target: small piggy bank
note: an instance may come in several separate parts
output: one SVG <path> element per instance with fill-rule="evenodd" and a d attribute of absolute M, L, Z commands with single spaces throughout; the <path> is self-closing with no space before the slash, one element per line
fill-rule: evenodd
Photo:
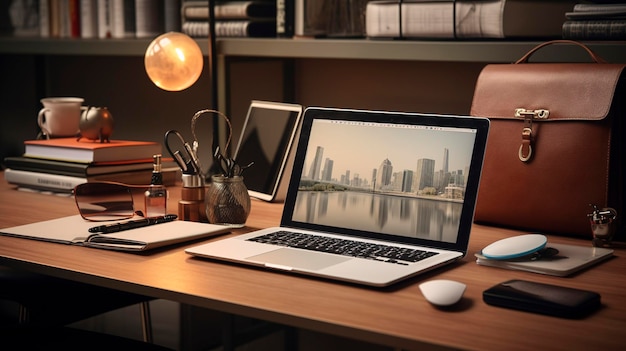
<path fill-rule="evenodd" d="M 105 142 L 110 142 L 110 138 L 113 132 L 114 123 L 112 115 L 106 107 L 89 107 L 82 113 L 79 125 L 80 135 L 78 139 L 85 138 L 92 140 L 100 140 L 101 143 Z"/>

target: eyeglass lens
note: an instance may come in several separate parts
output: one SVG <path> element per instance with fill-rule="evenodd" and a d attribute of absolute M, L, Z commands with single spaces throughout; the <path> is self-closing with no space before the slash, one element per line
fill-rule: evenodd
<path fill-rule="evenodd" d="M 133 217 L 134 211 L 132 194 L 129 187 L 122 184 L 108 183 L 83 183 L 75 188 L 74 194 L 76 203 L 81 216 L 85 219 L 93 221 L 99 221 L 116 220 Z"/>

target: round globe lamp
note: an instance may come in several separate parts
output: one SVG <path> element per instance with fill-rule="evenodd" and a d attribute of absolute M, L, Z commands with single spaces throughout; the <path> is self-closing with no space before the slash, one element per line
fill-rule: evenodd
<path fill-rule="evenodd" d="M 203 65 L 203 57 L 202 52 L 195 40 L 182 33 L 176 32 L 168 32 L 157 37 L 151 42 L 146 51 L 144 61 L 146 71 L 148 76 L 155 85 L 164 90 L 171 91 L 180 91 L 186 89 L 195 83 L 202 73 Z"/>

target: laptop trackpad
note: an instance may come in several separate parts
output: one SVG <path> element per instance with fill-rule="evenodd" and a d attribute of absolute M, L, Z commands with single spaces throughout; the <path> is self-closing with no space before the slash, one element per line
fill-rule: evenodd
<path fill-rule="evenodd" d="M 281 266 L 284 268 L 290 268 L 308 270 L 319 270 L 351 259 L 351 257 L 337 256 L 313 252 L 284 248 L 253 256 L 246 258 L 249 260 L 263 262 L 270 266 L 273 265 Z"/>

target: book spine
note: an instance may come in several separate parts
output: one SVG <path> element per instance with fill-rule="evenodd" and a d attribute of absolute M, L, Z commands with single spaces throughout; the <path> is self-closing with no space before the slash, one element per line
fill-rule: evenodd
<path fill-rule="evenodd" d="M 110 0 L 111 28 L 111 38 L 124 38 L 126 34 L 125 28 L 126 22 L 125 18 L 129 15 L 126 11 L 124 3 L 125 3 L 125 0 Z"/>
<path fill-rule="evenodd" d="M 277 37 L 285 38 L 289 38 L 293 37 L 294 33 L 294 2 L 290 0 L 276 0 L 276 25 Z"/>
<path fill-rule="evenodd" d="M 564 39 L 579 40 L 626 40 L 626 20 L 599 20 L 597 21 L 566 21 L 563 25 L 563 31 L 562 35 Z"/>
<path fill-rule="evenodd" d="M 109 0 L 97 0 L 97 16 L 98 34 L 98 38 L 102 39 L 111 38 L 111 17 Z"/>
<path fill-rule="evenodd" d="M 69 23 L 68 27 L 69 31 L 69 37 L 74 38 L 80 38 L 81 33 L 80 10 L 80 5 L 79 0 L 69 0 L 68 7 L 68 19 Z"/>
<path fill-rule="evenodd" d="M 50 37 L 57 38 L 60 36 L 60 0 L 50 0 L 48 8 L 49 10 L 49 33 Z"/>
<path fill-rule="evenodd" d="M 164 32 L 177 31 L 181 31 L 181 0 L 164 0 Z"/>
<path fill-rule="evenodd" d="M 135 7 L 134 0 L 111 0 L 111 38 L 133 38 L 135 35 Z"/>
<path fill-rule="evenodd" d="M 248 28 L 251 22 L 248 21 L 216 21 L 216 36 L 227 37 L 245 37 L 249 36 Z"/>
<path fill-rule="evenodd" d="M 18 157 L 6 157 L 4 161 L 6 167 L 15 170 L 28 171 L 32 172 L 56 174 L 79 177 L 85 177 L 87 174 L 88 164 L 83 164 L 64 162 L 55 162 L 37 159 L 33 159 Z"/>
<path fill-rule="evenodd" d="M 245 18 L 249 15 L 248 11 L 251 5 L 251 2 L 234 3 L 230 2 L 226 2 L 215 6 L 215 19 L 238 19 Z M 208 11 L 207 16 L 208 18 Z"/>
<path fill-rule="evenodd" d="M 151 38 L 155 37 L 163 32 L 163 2 L 155 0 L 135 0 L 136 29 L 135 36 L 138 38 Z"/>
<path fill-rule="evenodd" d="M 304 7 L 305 0 L 294 0 L 294 36 L 303 36 L 305 33 Z"/>
<path fill-rule="evenodd" d="M 610 4 L 594 4 L 581 3 L 574 5 L 573 12 L 585 12 L 606 11 L 626 11 L 626 3 Z"/>
<path fill-rule="evenodd" d="M 46 38 L 50 37 L 50 0 L 40 0 L 39 5 L 39 30 L 40 37 Z"/>
<path fill-rule="evenodd" d="M 9 168 L 4 171 L 5 179 L 8 183 L 23 187 L 35 189 L 56 191 L 61 192 L 71 192 L 77 185 L 87 182 L 86 178 L 75 177 L 60 175 L 25 171 L 15 170 Z"/>
<path fill-rule="evenodd" d="M 401 20 L 397 3 L 368 3 L 366 10 L 366 36 L 373 37 L 411 37 L 454 38 L 455 34 L 454 21 L 454 4 L 451 2 L 441 2 L 437 3 L 420 3 L 402 4 L 402 18 Z M 469 9 L 464 23 L 466 35 L 470 35 L 470 28 L 475 26 L 469 22 L 477 21 L 474 15 L 477 11 Z M 402 21 L 402 33 L 400 33 L 400 21 Z"/>
<path fill-rule="evenodd" d="M 330 0 L 295 0 L 294 7 L 294 36 L 303 37 L 320 37 L 326 35 L 328 24 L 328 19 L 333 15 L 329 9 L 331 4 Z"/>
<path fill-rule="evenodd" d="M 97 38 L 98 34 L 97 15 L 97 0 L 80 0 L 80 38 Z"/>
<path fill-rule="evenodd" d="M 276 4 L 265 1 L 236 1 L 232 2 L 220 2 L 215 5 L 215 17 L 217 20 L 234 19 L 276 18 Z M 209 16 L 207 2 L 199 3 L 195 1 L 183 3 L 182 10 L 182 17 L 186 20 L 208 20 Z"/>
<path fill-rule="evenodd" d="M 59 0 L 59 37 L 63 38 L 67 38 L 71 37 L 71 32 L 70 34 L 71 29 L 70 8 L 70 0 Z"/>
<path fill-rule="evenodd" d="M 232 20 L 220 20 L 215 23 L 216 37 L 276 37 L 275 25 L 275 21 Z M 208 37 L 208 23 L 203 21 L 185 21 L 182 26 L 182 32 L 192 37 Z"/>

